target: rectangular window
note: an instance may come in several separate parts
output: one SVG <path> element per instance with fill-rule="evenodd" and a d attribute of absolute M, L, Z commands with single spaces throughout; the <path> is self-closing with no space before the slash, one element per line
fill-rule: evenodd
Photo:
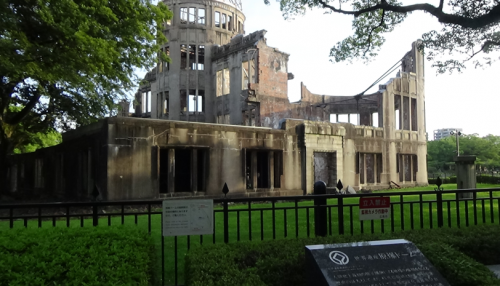
<path fill-rule="evenodd" d="M 414 131 L 418 131 L 417 111 L 417 102 L 416 98 L 412 98 L 411 101 L 411 126 L 412 126 L 411 130 Z"/>
<path fill-rule="evenodd" d="M 146 114 L 147 113 L 151 112 L 151 91 L 147 91 L 142 93 L 142 113 Z"/>
<path fill-rule="evenodd" d="M 186 90 L 180 90 L 180 102 L 181 112 L 187 112 L 187 104 L 186 106 L 187 97 L 188 95 Z"/>
<path fill-rule="evenodd" d="M 188 8 L 183 7 L 181 8 L 180 9 L 180 23 L 183 24 L 187 24 L 188 16 Z"/>
<path fill-rule="evenodd" d="M 215 12 L 215 17 L 214 21 L 215 23 L 215 27 L 221 28 L 220 27 L 220 12 Z"/>
<path fill-rule="evenodd" d="M 226 94 L 230 94 L 230 75 L 229 68 L 228 70 L 227 68 L 223 70 L 223 89 L 222 91 L 224 95 Z"/>
<path fill-rule="evenodd" d="M 170 70 L 169 69 L 169 65 L 168 61 L 164 61 L 161 57 L 161 55 L 159 55 L 158 67 L 158 71 L 161 72 Z M 169 51 L 169 47 L 168 46 L 164 48 L 163 47 L 160 51 L 160 54 L 163 53 L 168 57 L 170 55 Z"/>
<path fill-rule="evenodd" d="M 223 80 L 222 71 L 217 71 L 216 76 L 216 96 L 218 97 L 223 95 L 223 91 L 222 93 L 223 87 L 222 89 L 223 84 Z"/>
<path fill-rule="evenodd" d="M 222 14 L 222 29 L 226 29 L 226 14 Z"/>
<path fill-rule="evenodd" d="M 197 66 L 197 70 L 204 70 L 205 54 L 205 47 L 203 46 L 198 46 L 198 55 Z"/>
<path fill-rule="evenodd" d="M 248 84 L 251 83 L 256 83 L 255 78 L 256 78 L 255 65 L 254 61 L 253 60 L 251 61 L 247 61 L 242 63 L 242 89 L 244 90 L 248 89 Z M 251 64 L 249 67 L 249 63 Z"/>
<path fill-rule="evenodd" d="M 192 70 L 197 70 L 196 57 L 196 45 L 189 45 L 189 61 Z"/>
<path fill-rule="evenodd" d="M 241 27 L 241 21 L 238 21 L 238 31 L 240 34 L 242 30 Z"/>
<path fill-rule="evenodd" d="M 205 13 L 205 9 L 203 8 L 199 8 L 198 11 L 198 24 L 206 25 L 205 24 L 205 17 L 206 19 Z"/>
<path fill-rule="evenodd" d="M 233 29 L 232 20 L 232 16 L 228 16 L 228 30 L 232 31 Z"/>
<path fill-rule="evenodd" d="M 195 8 L 189 8 L 189 16 L 188 14 L 189 20 L 189 24 L 195 24 L 196 22 L 195 17 L 196 19 L 196 12 Z"/>
<path fill-rule="evenodd" d="M 180 45 L 181 57 L 181 63 L 180 68 L 182 69 L 186 69 L 188 65 L 187 66 L 188 57 L 187 59 L 188 55 L 187 46 L 185 45 Z"/>
<path fill-rule="evenodd" d="M 158 116 L 160 117 L 163 115 L 167 115 L 168 113 L 169 92 L 170 91 L 164 91 L 166 92 L 160 92 L 158 95 L 158 100 L 157 104 L 158 108 Z"/>
<path fill-rule="evenodd" d="M 203 112 L 204 110 L 204 90 L 198 90 L 198 94 L 196 94 L 196 90 L 190 90 L 189 101 L 189 112 Z"/>
<path fill-rule="evenodd" d="M 281 175 L 283 174 L 283 161 L 282 151 L 267 151 L 249 150 L 245 150 L 245 173 L 246 187 L 247 189 L 262 188 L 266 189 L 271 187 L 280 188 Z M 270 159 L 273 158 L 274 164 L 270 167 Z M 272 170 L 275 176 L 272 176 L 271 172 Z M 274 182 L 271 184 L 271 179 Z"/>

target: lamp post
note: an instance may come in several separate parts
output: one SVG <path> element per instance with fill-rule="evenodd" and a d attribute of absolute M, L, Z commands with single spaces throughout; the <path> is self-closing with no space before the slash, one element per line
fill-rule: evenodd
<path fill-rule="evenodd" d="M 456 139 L 456 148 L 457 150 L 456 149 L 457 156 L 460 156 L 459 149 L 459 136 L 463 135 L 462 134 L 461 132 L 457 130 L 454 130 L 450 132 L 450 135 L 455 135 Z"/>

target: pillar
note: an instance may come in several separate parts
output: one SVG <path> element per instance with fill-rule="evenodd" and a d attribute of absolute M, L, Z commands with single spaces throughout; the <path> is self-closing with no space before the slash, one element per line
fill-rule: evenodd
<path fill-rule="evenodd" d="M 455 156 L 456 171 L 457 183 L 457 189 L 476 189 L 476 185 L 475 164 L 476 156 L 470 155 L 463 155 L 459 156 Z M 457 194 L 459 198 L 472 198 L 472 193 L 460 193 L 462 194 Z"/>

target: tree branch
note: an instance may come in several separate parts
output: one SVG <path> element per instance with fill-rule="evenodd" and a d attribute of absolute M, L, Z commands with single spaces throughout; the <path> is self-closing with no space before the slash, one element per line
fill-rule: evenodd
<path fill-rule="evenodd" d="M 363 55 L 364 57 L 369 50 L 372 44 L 372 37 L 374 30 L 378 28 L 383 26 L 385 24 L 384 20 L 385 16 L 385 10 L 383 10 L 382 13 L 381 21 L 380 21 L 379 25 L 376 26 L 371 29 L 367 40 L 368 46 L 364 52 Z"/>
<path fill-rule="evenodd" d="M 491 46 L 500 46 L 500 42 L 496 41 L 495 41 L 488 40 L 484 42 L 480 50 L 474 53 L 466 60 L 464 61 L 469 61 L 471 59 L 479 53 L 484 51 L 486 49 Z"/>
<path fill-rule="evenodd" d="M 444 0 L 440 0 L 440 3 L 438 9 L 442 11 L 443 9 L 444 4 Z"/>
<path fill-rule="evenodd" d="M 429 13 L 437 18 L 439 22 L 446 24 L 455 24 L 465 28 L 470 28 L 474 29 L 483 27 L 495 23 L 500 22 L 500 5 L 495 5 L 487 14 L 472 18 L 454 14 L 450 14 L 443 12 L 442 8 L 443 0 L 440 1 L 440 6 L 436 7 L 430 4 L 426 3 L 403 6 L 398 6 L 389 4 L 385 1 L 373 6 L 356 11 L 348 11 L 336 8 L 328 4 L 322 0 L 317 1 L 323 8 L 327 8 L 338 13 L 350 15 L 357 17 L 363 14 L 379 10 L 384 10 L 399 13 L 407 13 L 415 11 L 424 11 Z"/>
<path fill-rule="evenodd" d="M 41 93 L 40 93 L 37 88 L 34 93 L 29 102 L 25 105 L 23 109 L 17 113 L 11 118 L 5 120 L 6 123 L 10 125 L 15 125 L 20 123 L 33 108 L 38 102 L 41 96 Z"/>

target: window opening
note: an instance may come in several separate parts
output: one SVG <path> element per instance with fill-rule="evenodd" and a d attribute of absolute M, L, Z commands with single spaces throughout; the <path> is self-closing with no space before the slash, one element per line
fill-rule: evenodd
<path fill-rule="evenodd" d="M 196 90 L 192 89 L 193 90 L 189 90 L 189 107 L 188 111 L 191 112 L 201 112 L 204 110 L 202 109 L 203 103 L 202 105 L 203 100 L 202 96 L 198 95 L 196 95 Z"/>
<path fill-rule="evenodd" d="M 186 112 L 187 110 L 186 102 L 187 98 L 187 94 L 186 90 L 180 90 L 180 102 L 181 112 Z"/>
<path fill-rule="evenodd" d="M 147 91 L 142 93 L 142 111 L 143 113 L 147 113 L 151 112 L 151 91 Z"/>
<path fill-rule="evenodd" d="M 283 155 L 281 151 L 274 151 L 274 188 L 281 188 L 281 177 L 283 174 Z"/>
<path fill-rule="evenodd" d="M 195 8 L 189 8 L 189 24 L 195 24 L 196 22 L 195 17 L 196 19 L 196 12 Z"/>
<path fill-rule="evenodd" d="M 229 16 L 228 14 L 228 30 L 232 31 L 233 29 L 232 20 L 232 16 Z"/>
<path fill-rule="evenodd" d="M 222 14 L 222 29 L 226 29 L 226 14 Z"/>
<path fill-rule="evenodd" d="M 411 130 L 414 131 L 418 131 L 417 113 L 417 100 L 414 98 L 412 98 L 411 103 L 411 126 L 412 126 Z"/>
<path fill-rule="evenodd" d="M 198 45 L 198 55 L 197 66 L 197 70 L 204 70 L 205 54 L 205 49 L 204 45 L 200 45 L 199 47 Z"/>
<path fill-rule="evenodd" d="M 223 80 L 222 71 L 217 71 L 216 76 L 216 96 L 218 97 L 223 95 L 222 88 L 223 84 Z"/>
<path fill-rule="evenodd" d="M 205 17 L 206 19 L 205 13 L 205 9 L 203 8 L 198 8 L 198 24 L 206 25 L 205 24 Z"/>
<path fill-rule="evenodd" d="M 223 70 L 223 94 L 230 94 L 230 76 L 229 69 L 227 68 Z"/>
<path fill-rule="evenodd" d="M 410 118 L 409 101 L 409 97 L 405 96 L 403 96 L 403 129 L 406 130 L 410 130 Z"/>
<path fill-rule="evenodd" d="M 257 152 L 257 188 L 269 188 L 269 161 L 268 157 L 269 153 L 267 152 Z"/>
<path fill-rule="evenodd" d="M 187 55 L 188 51 L 187 50 L 187 46 L 185 45 L 180 45 L 181 55 L 181 69 L 186 69 L 187 67 Z"/>
<path fill-rule="evenodd" d="M 180 9 L 180 23 L 183 24 L 187 24 L 188 16 L 188 8 L 183 7 L 181 8 Z"/>
<path fill-rule="evenodd" d="M 191 180 L 192 182 L 191 175 L 191 149 L 175 149 L 175 192 L 191 192 Z"/>
<path fill-rule="evenodd" d="M 349 118 L 348 114 L 339 114 L 338 117 L 338 122 L 347 123 L 349 123 Z"/>
<path fill-rule="evenodd" d="M 196 57 L 196 45 L 189 45 L 189 61 L 192 70 L 197 70 Z"/>
<path fill-rule="evenodd" d="M 354 125 L 359 125 L 359 114 L 350 114 L 348 115 L 349 123 L 350 123 Z"/>
<path fill-rule="evenodd" d="M 168 171 L 169 161 L 169 149 L 160 149 L 160 154 L 159 163 L 160 163 L 159 170 L 159 192 L 162 193 L 168 193 L 168 183 L 169 175 Z"/>
<path fill-rule="evenodd" d="M 402 120 L 402 116 L 400 111 L 401 109 L 401 96 L 399 95 L 395 95 L 394 98 L 394 108 L 395 112 L 394 115 L 395 129 L 398 130 L 402 129 L 402 123 L 401 125 Z"/>
<path fill-rule="evenodd" d="M 372 114 L 372 118 L 373 126 L 376 127 L 380 127 L 379 124 L 379 115 L 377 111 L 376 113 L 374 113 Z"/>
<path fill-rule="evenodd" d="M 220 27 L 220 12 L 215 12 L 215 27 L 221 28 Z"/>

